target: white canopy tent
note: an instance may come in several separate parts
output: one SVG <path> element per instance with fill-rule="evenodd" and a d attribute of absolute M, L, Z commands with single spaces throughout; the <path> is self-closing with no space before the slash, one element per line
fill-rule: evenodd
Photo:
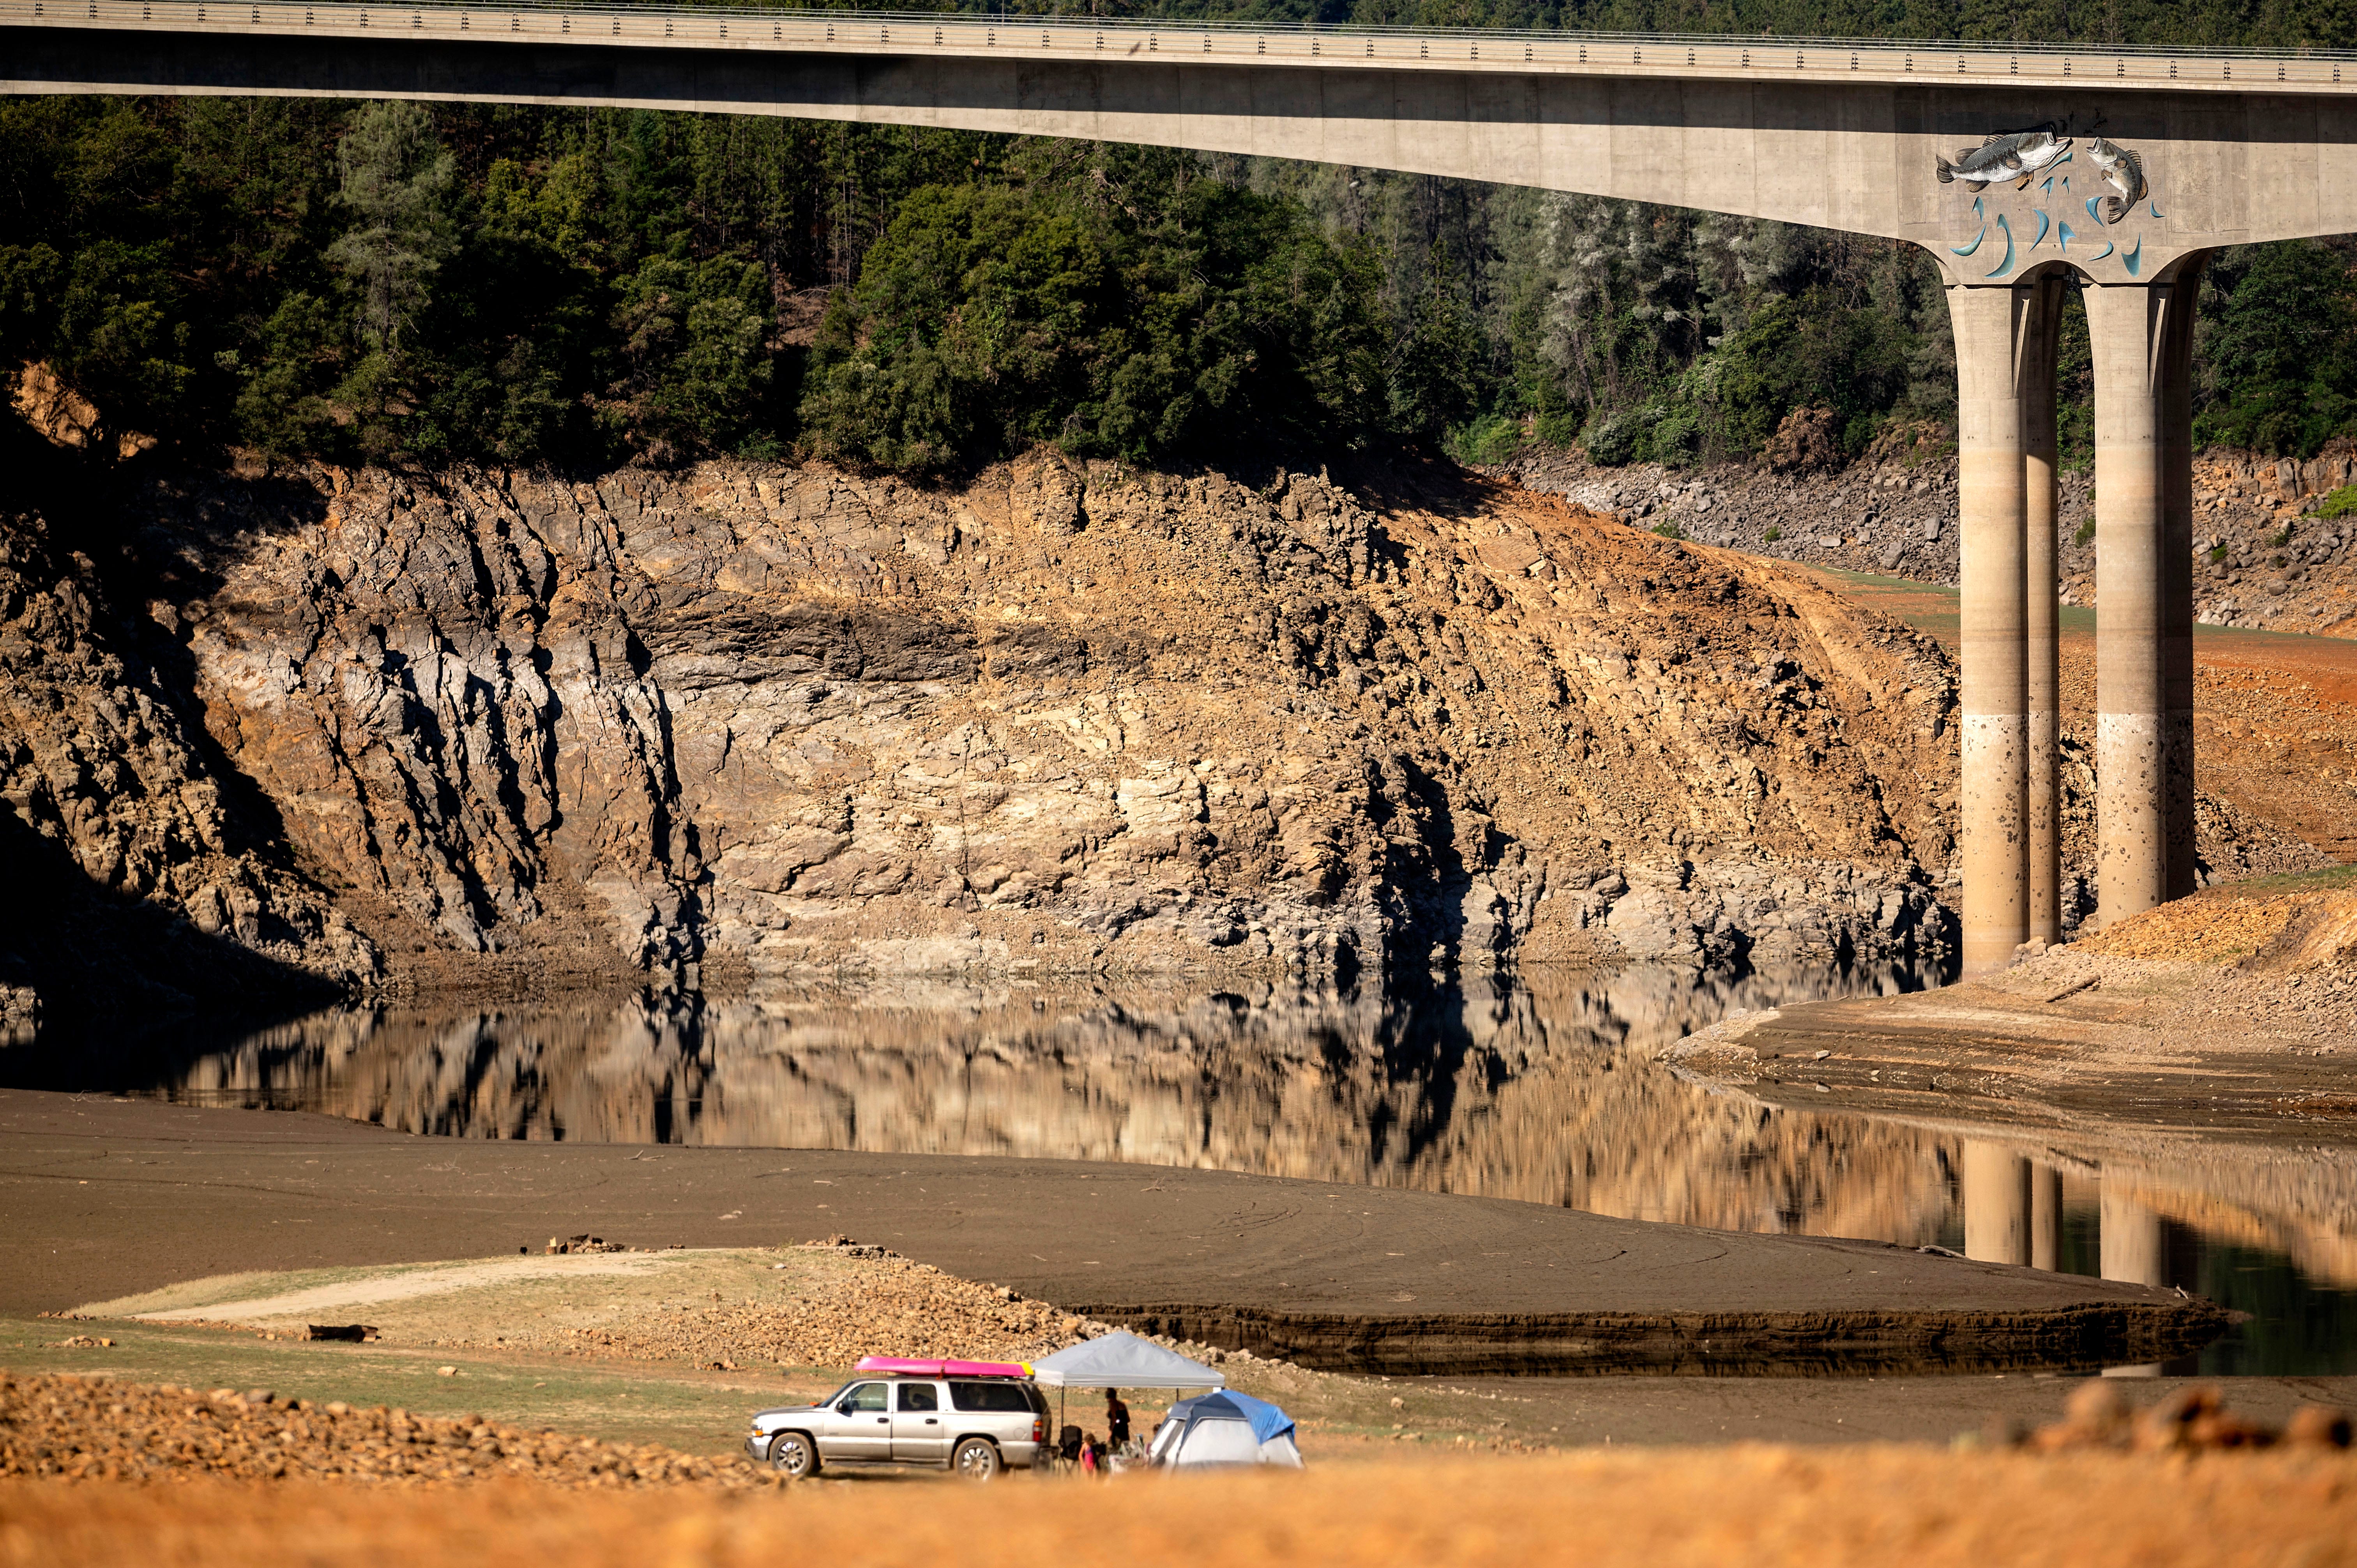
<path fill-rule="evenodd" d="M 1223 1373 L 1125 1331 L 1115 1330 L 1098 1338 L 1083 1341 L 1031 1364 L 1033 1381 L 1060 1389 L 1058 1425 L 1064 1425 L 1064 1391 L 1071 1387 L 1184 1389 L 1220 1390 L 1226 1386 Z"/>
<path fill-rule="evenodd" d="M 1032 1363 L 1032 1379 L 1042 1386 L 1180 1389 L 1222 1389 L 1226 1386 L 1223 1373 L 1127 1332 L 1117 1329 L 1096 1339 L 1084 1341 Z"/>

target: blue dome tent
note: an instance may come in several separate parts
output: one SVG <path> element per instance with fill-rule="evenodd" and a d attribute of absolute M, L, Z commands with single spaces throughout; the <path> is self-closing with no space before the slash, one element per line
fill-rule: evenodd
<path fill-rule="evenodd" d="M 1297 1424 L 1279 1407 L 1230 1389 L 1178 1402 L 1155 1435 L 1148 1462 L 1158 1468 L 1204 1466 L 1271 1465 L 1299 1468 L 1303 1464 L 1295 1438 Z"/>

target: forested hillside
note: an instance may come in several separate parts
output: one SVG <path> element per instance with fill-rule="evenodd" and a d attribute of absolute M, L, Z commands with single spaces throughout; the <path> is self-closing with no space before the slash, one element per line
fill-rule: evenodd
<path fill-rule="evenodd" d="M 429 462 L 465 456 L 573 467 L 798 452 L 916 473 L 955 473 L 1044 439 L 1079 454 L 1164 461 L 1256 447 L 1275 457 L 1413 440 L 1492 460 L 1531 442 L 1582 446 L 1599 461 L 1691 462 L 1760 455 L 1796 408 L 1834 438 L 1779 457 L 1816 462 L 1860 451 L 1887 429 L 1945 439 L 1953 397 L 1953 356 L 1934 268 L 1905 245 L 1705 214 L 1364 170 L 953 133 L 648 113 L 274 101 L 16 99 L 0 107 L 0 375 L 37 363 L 78 399 L 88 449 L 113 455 L 134 435 L 200 456 L 240 446 L 278 456 Z M 2352 5 L 1645 4 L 1321 5 L 1318 21 L 2288 44 L 2357 41 Z M 2264 246 L 2219 257 L 2205 289 L 2199 420 L 2202 438 L 2301 455 L 2357 428 L 2357 311 L 2345 245 Z M 2063 373 L 2065 443 L 2084 454 L 2091 401 L 2083 319 L 2074 306 Z M 1311 7 L 1164 5 L 1164 13 L 1302 20 Z"/>

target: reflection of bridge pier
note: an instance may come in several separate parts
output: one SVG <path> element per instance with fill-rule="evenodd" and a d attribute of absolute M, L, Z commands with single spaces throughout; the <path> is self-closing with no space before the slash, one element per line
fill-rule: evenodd
<path fill-rule="evenodd" d="M 2051 1273 L 2061 1269 L 2061 1249 L 2062 1220 L 2062 1173 L 2051 1165 L 2033 1164 L 2028 1172 L 2030 1189 L 2030 1266 Z"/>
<path fill-rule="evenodd" d="M 2100 1204 L 2100 1272 L 2103 1279 L 2158 1286 L 2165 1283 L 2162 1230 L 2158 1214 L 2118 1190 L 2116 1181 L 2104 1181 Z M 2118 1377 L 2158 1377 L 2163 1369 L 2159 1363 L 2106 1368 L 2104 1375 Z"/>
<path fill-rule="evenodd" d="M 1967 1139 L 1962 1148 L 1962 1169 L 1965 1255 L 1974 1260 L 2026 1265 L 2051 1272 L 2060 1267 L 2062 1198 L 2061 1174 L 2055 1166 L 2027 1158 L 2001 1144 Z"/>
<path fill-rule="evenodd" d="M 2031 1163 L 2002 1144 L 1968 1139 L 1964 1144 L 1962 1172 L 1964 1215 L 1964 1254 L 1974 1260 L 2027 1265 L 2031 1260 Z"/>
<path fill-rule="evenodd" d="M 1967 1138 L 1962 1144 L 1960 1168 L 1964 1255 L 1973 1260 L 2057 1271 L 2062 1262 L 2063 1183 L 2060 1167 L 2030 1158 L 2002 1143 Z M 2098 1190 L 2099 1273 L 2104 1279 L 2158 1287 L 2168 1283 L 2165 1237 L 2160 1215 L 2129 1193 L 2120 1177 L 2101 1180 Z M 2158 1364 L 2108 1369 L 2107 1376 L 2158 1376 L 2162 1369 Z"/>

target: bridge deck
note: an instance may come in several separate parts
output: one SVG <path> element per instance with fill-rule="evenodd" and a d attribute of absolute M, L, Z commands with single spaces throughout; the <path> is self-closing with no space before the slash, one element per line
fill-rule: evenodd
<path fill-rule="evenodd" d="M 1657 36 L 1536 31 L 1318 27 L 914 13 L 540 4 L 511 5 L 230 3 L 214 0 L 0 0 L 0 27 L 116 29 L 145 33 L 458 39 L 853 56 L 1071 59 L 1467 73 L 1724 81 L 1884 82 L 2126 89 L 2144 92 L 2357 92 L 2357 51 L 2180 50 L 2052 45 Z"/>

